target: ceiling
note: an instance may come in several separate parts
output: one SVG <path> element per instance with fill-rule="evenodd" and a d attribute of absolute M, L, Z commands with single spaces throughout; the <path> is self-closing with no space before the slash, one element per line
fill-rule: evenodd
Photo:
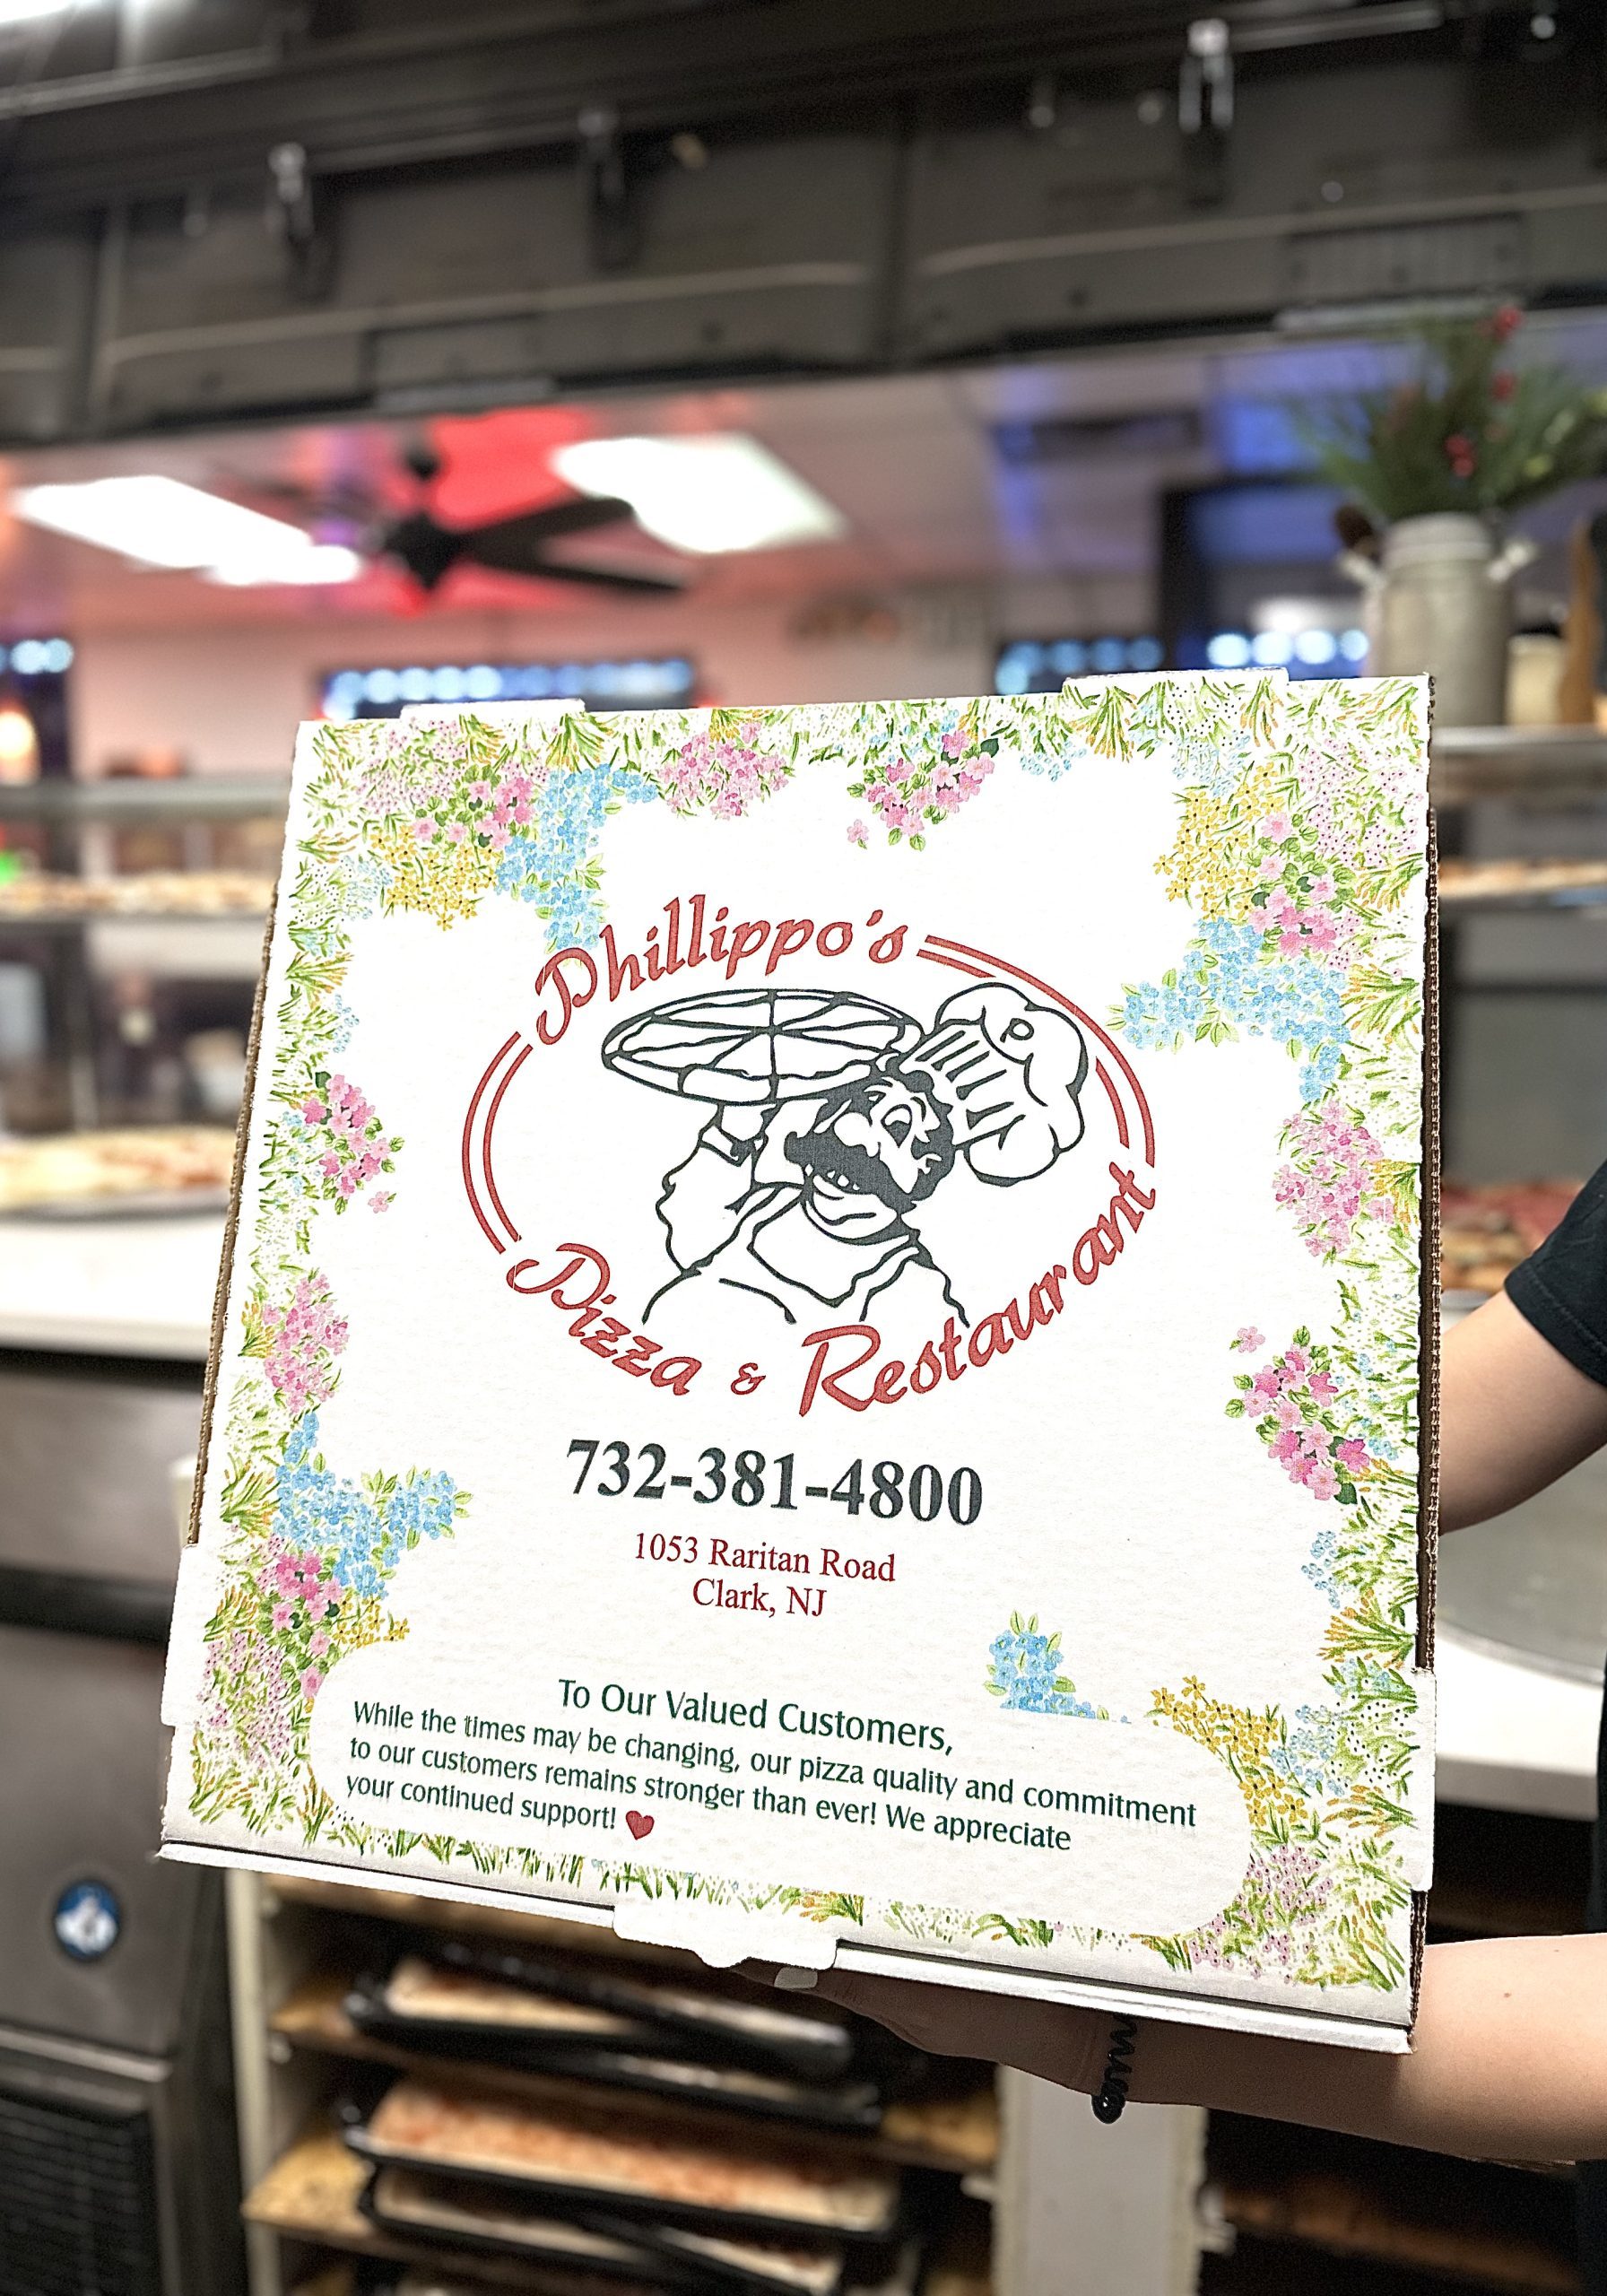
<path fill-rule="evenodd" d="M 569 554 L 657 570 L 680 563 L 699 608 L 1012 579 L 1143 575 L 1153 566 L 1157 491 L 1244 465 L 1235 412 L 1273 411 L 1377 378 L 1381 355 L 1365 344 L 1256 339 L 876 378 L 601 399 L 403 422 L 227 430 L 41 451 L 0 462 L 0 486 L 125 472 L 161 472 L 286 516 L 284 490 L 362 496 L 398 511 L 417 498 L 399 451 L 425 429 L 445 464 L 432 505 L 446 520 L 467 522 L 534 506 L 565 491 L 547 465 L 557 444 L 587 436 L 741 430 L 759 437 L 843 512 L 848 532 L 837 542 L 682 561 L 644 535 L 614 531 L 565 546 Z M 429 602 L 385 567 L 331 589 L 225 589 L 194 576 L 134 568 L 110 553 L 28 526 L 0 509 L 0 636 L 185 628 L 500 609 L 573 615 L 577 592 L 459 567 Z M 1533 322 L 1534 348 L 1568 359 L 1596 380 L 1607 375 L 1607 315 Z"/>

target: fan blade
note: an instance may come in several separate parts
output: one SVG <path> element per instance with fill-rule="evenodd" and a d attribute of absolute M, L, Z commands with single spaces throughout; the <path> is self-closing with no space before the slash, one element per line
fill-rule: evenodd
<path fill-rule="evenodd" d="M 630 505 L 612 498 L 578 497 L 457 531 L 465 549 L 480 564 L 515 573 L 527 570 L 534 564 L 543 544 L 567 535 L 582 534 L 632 518 Z"/>
<path fill-rule="evenodd" d="M 674 596 L 682 594 L 686 585 L 679 577 L 653 575 L 575 562 L 538 558 L 516 570 L 528 578 L 571 583 L 627 594 L 647 596 Z M 477 554 L 472 544 L 463 552 L 465 559 L 474 560 Z"/>

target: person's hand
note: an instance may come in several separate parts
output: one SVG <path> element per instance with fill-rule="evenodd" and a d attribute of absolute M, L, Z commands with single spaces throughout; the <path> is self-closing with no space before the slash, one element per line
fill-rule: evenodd
<path fill-rule="evenodd" d="M 1111 2020 L 1098 2012 L 900 1979 L 854 1974 L 833 1969 L 820 1975 L 813 1991 L 819 1996 L 882 2024 L 907 2041 L 932 2054 L 978 2058 L 1008 2066 L 1090 2095 L 1100 2086 Z"/>

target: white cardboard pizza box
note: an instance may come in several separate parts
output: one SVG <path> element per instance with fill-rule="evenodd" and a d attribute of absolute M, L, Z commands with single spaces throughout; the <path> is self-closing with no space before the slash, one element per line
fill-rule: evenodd
<path fill-rule="evenodd" d="M 1247 675 L 1094 680 L 1055 696 L 492 721 L 469 711 L 302 731 L 209 1384 L 206 1439 L 169 1658 L 167 1854 L 555 1910 L 706 1955 L 858 1968 L 1392 2049 L 1409 2031 L 1432 1807 L 1432 1003 L 1426 684 Z"/>

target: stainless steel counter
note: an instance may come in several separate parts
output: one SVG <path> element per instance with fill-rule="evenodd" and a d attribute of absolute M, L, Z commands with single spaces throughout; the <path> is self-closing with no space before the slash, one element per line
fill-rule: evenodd
<path fill-rule="evenodd" d="M 0 1347 L 51 1349 L 204 1362 L 208 1347 L 213 1301 L 224 1234 L 222 1217 L 211 1213 L 188 1216 L 60 1221 L 0 1217 Z"/>

